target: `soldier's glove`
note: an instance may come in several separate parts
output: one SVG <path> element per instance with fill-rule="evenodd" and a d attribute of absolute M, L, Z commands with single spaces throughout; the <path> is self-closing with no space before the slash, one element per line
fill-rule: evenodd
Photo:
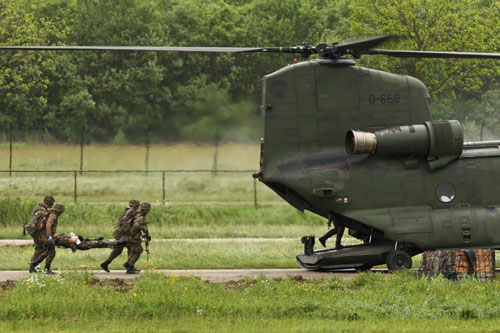
<path fill-rule="evenodd" d="M 52 236 L 48 236 L 47 240 L 47 244 L 51 244 L 55 245 L 55 241 Z"/>

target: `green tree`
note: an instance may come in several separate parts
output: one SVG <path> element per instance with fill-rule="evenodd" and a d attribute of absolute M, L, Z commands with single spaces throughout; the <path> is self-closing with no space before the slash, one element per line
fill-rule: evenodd
<path fill-rule="evenodd" d="M 0 123 L 17 127 L 30 128 L 39 126 L 46 120 L 44 117 L 47 111 L 48 95 L 48 88 L 51 82 L 46 70 L 58 62 L 58 55 L 44 52 L 6 51 L 0 54 Z M 38 11 L 46 7 L 49 3 L 42 1 L 30 1 L 26 0 L 14 1 L 2 0 L 0 4 L 0 44 L 5 45 L 50 45 L 59 43 L 67 36 L 68 28 L 61 22 L 55 22 L 49 18 L 36 15 Z"/>
<path fill-rule="evenodd" d="M 157 52 L 88 52 L 72 53 L 73 60 L 77 65 L 77 71 L 85 83 L 86 89 L 95 103 L 95 108 L 89 108 L 86 116 L 91 136 L 98 141 L 109 141 L 122 130 L 132 140 L 143 141 L 147 135 L 146 133 L 163 121 L 169 111 L 170 93 L 165 83 L 166 77 L 166 68 L 159 64 Z M 154 1 L 122 0 L 101 1 L 95 0 L 82 1 L 78 0 L 75 4 L 73 29 L 67 43 L 78 45 L 162 45 L 163 41 L 159 35 L 158 13 Z"/>
<path fill-rule="evenodd" d="M 141 142 L 150 131 L 159 140 L 174 140 L 182 138 L 205 140 L 215 137 L 226 138 L 233 129 L 250 128 L 253 134 L 260 126 L 256 105 L 260 104 L 262 76 L 291 63 L 297 55 L 261 54 L 213 54 L 134 52 L 49 52 L 1 51 L 0 56 L 0 122 L 19 126 L 44 128 L 62 140 L 77 140 L 82 127 L 87 126 L 92 140 L 122 142 L 126 139 Z M 201 2 L 196 0 L 69 0 L 0 0 L 0 43 L 7 45 L 112 45 L 233 46 L 287 46 L 306 41 L 312 44 L 345 40 L 350 33 L 348 1 L 293 0 L 286 2 L 272 2 L 261 0 L 209 0 Z M 225 129 L 217 134 L 212 133 L 217 123 Z"/>
<path fill-rule="evenodd" d="M 479 135 L 481 141 L 487 139 L 498 138 L 500 133 L 498 133 L 500 128 L 500 89 L 497 89 L 488 91 L 482 95 L 481 103 L 479 107 L 473 115 L 474 119 L 479 125 L 480 131 Z"/>
<path fill-rule="evenodd" d="M 352 27 L 357 36 L 379 33 L 387 33 L 399 35 L 400 39 L 387 44 L 391 48 L 417 50 L 461 51 L 480 52 L 493 52 L 499 50 L 499 3 L 479 0 L 454 1 L 450 0 L 355 0 L 350 3 Z M 363 59 L 363 64 L 414 76 L 425 82 L 434 98 L 441 93 L 461 94 L 479 91 L 485 83 L 497 77 L 499 70 L 497 62 L 481 60 L 431 59 L 378 59 L 374 57 L 370 59 Z"/>

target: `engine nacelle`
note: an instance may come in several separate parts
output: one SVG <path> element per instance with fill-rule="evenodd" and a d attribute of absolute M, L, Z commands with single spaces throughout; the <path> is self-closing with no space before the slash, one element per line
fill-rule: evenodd
<path fill-rule="evenodd" d="M 460 122 L 453 120 L 446 121 L 433 121 L 418 125 L 402 126 L 394 127 L 377 131 L 373 133 L 351 130 L 347 133 L 345 142 L 346 150 L 348 154 L 408 155 L 413 154 L 436 157 L 443 156 L 458 156 L 462 153 L 463 147 L 463 131 Z"/>

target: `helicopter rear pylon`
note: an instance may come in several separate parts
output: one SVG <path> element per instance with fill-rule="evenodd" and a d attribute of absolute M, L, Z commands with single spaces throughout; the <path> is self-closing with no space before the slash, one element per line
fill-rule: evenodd
<path fill-rule="evenodd" d="M 339 249 L 331 248 L 313 251 L 309 254 L 301 253 L 296 256 L 298 264 L 304 269 L 318 271 L 331 271 L 352 268 L 363 270 L 369 269 L 377 265 L 386 264 L 390 254 L 395 252 L 399 253 L 405 251 L 399 250 L 395 251 L 395 242 L 378 242 L 376 243 L 364 244 L 360 245 L 348 246 Z"/>

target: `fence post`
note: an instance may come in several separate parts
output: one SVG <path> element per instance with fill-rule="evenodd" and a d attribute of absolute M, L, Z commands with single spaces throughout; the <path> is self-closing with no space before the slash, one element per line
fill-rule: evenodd
<path fill-rule="evenodd" d="M 145 141 L 146 147 L 145 165 L 145 171 L 146 175 L 148 175 L 149 169 L 149 160 L 150 146 L 149 129 L 146 134 L 146 143 Z"/>
<path fill-rule="evenodd" d="M 166 198 L 165 183 L 165 171 L 162 171 L 162 202 L 164 206 L 166 202 Z"/>
<path fill-rule="evenodd" d="M 9 148 L 10 146 L 9 169 L 9 177 L 11 177 L 12 173 L 12 166 L 13 148 L 13 126 L 11 123 L 10 128 L 10 135 L 9 142 L 10 140 Z"/>
<path fill-rule="evenodd" d="M 74 201 L 76 204 L 77 200 L 77 171 L 74 171 Z"/>
<path fill-rule="evenodd" d="M 83 165 L 84 146 L 84 141 L 85 125 L 83 125 L 81 131 L 80 149 L 80 175 L 82 175 Z"/>
<path fill-rule="evenodd" d="M 258 208 L 257 201 L 257 188 L 256 184 L 257 186 L 256 178 L 253 179 L 254 185 L 254 206 L 256 210 Z"/>
<path fill-rule="evenodd" d="M 213 175 L 216 176 L 217 176 L 218 163 L 219 143 L 219 136 L 217 132 L 214 139 L 215 150 L 213 160 L 213 167 L 212 165 Z"/>

